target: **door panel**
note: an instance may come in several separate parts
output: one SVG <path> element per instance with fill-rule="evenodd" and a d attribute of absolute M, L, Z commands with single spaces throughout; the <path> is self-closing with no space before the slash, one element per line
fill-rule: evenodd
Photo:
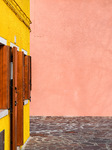
<path fill-rule="evenodd" d="M 24 53 L 22 52 L 17 52 L 18 59 L 17 68 L 17 78 L 18 76 L 17 80 L 17 84 L 18 94 L 17 99 L 18 103 L 17 108 L 17 145 L 19 146 L 23 145 L 23 110 L 24 94 Z"/>
<path fill-rule="evenodd" d="M 32 57 L 30 55 L 30 90 L 32 90 Z"/>
<path fill-rule="evenodd" d="M 3 73 L 2 71 L 3 75 L 3 108 L 6 109 L 10 108 L 10 47 L 8 46 L 3 46 Z"/>
<path fill-rule="evenodd" d="M 2 52 L 3 53 L 2 47 L 3 49 L 3 46 L 0 46 L 0 109 L 2 109 L 3 105 L 3 90 L 2 92 L 3 88 L 3 78 L 2 80 L 3 76 L 2 73 L 3 69 L 2 71 L 3 65 L 3 61 L 2 54 L 3 56 Z"/>
<path fill-rule="evenodd" d="M 12 64 L 13 68 L 13 72 L 12 87 L 12 114 L 11 118 L 12 116 L 11 123 L 12 121 L 11 128 L 12 128 L 11 137 L 12 142 L 11 143 L 11 150 L 16 150 L 17 148 L 17 48 L 15 47 L 11 50 L 12 54 L 12 60 L 13 66 Z"/>
<path fill-rule="evenodd" d="M 25 60 L 25 66 L 24 71 L 25 69 L 24 73 L 24 77 L 25 87 L 25 100 L 28 99 L 29 99 L 29 81 L 28 83 L 29 78 L 28 69 L 29 71 L 28 60 L 29 62 L 29 58 L 26 54 L 25 58 L 24 62 Z"/>
<path fill-rule="evenodd" d="M 9 109 L 10 107 L 10 47 L 8 46 L 0 46 L 0 109 Z"/>
<path fill-rule="evenodd" d="M 29 66 L 28 71 L 28 77 L 29 89 L 28 97 L 30 100 L 31 102 L 31 93 L 32 87 L 32 83 L 31 72 L 32 74 L 31 69 L 31 56 L 28 56 L 28 68 Z"/>
<path fill-rule="evenodd" d="M 31 100 L 31 91 L 32 87 L 31 78 L 31 56 L 25 56 L 25 73 L 24 77 L 25 81 L 25 99 L 27 99 Z"/>

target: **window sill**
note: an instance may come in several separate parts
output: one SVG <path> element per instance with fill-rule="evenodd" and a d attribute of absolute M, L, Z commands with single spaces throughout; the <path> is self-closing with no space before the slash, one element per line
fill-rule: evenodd
<path fill-rule="evenodd" d="M 24 103 L 24 105 L 28 104 L 28 100 L 25 100 Z"/>
<path fill-rule="evenodd" d="M 8 115 L 8 109 L 3 109 L 5 110 L 1 109 L 0 110 L 0 119 Z"/>

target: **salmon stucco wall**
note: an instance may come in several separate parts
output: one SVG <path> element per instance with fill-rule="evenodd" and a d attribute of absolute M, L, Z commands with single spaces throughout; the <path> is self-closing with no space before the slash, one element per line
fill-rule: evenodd
<path fill-rule="evenodd" d="M 51 115 L 62 116 L 60 115 L 69 116 L 112 116 L 112 0 L 31 0 L 31 18 L 32 22 L 31 45 L 31 54 L 33 58 L 33 87 L 32 96 L 31 111 L 31 115 Z"/>

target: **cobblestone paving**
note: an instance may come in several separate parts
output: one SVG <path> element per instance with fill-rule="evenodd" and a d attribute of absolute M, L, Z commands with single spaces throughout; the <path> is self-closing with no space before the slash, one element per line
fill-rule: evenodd
<path fill-rule="evenodd" d="M 31 137 L 25 148 L 25 150 L 112 150 L 112 117 L 31 117 Z"/>

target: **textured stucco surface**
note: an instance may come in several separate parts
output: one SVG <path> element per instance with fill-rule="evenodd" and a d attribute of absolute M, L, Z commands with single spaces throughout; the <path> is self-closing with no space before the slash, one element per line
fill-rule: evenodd
<path fill-rule="evenodd" d="M 107 116 L 112 116 L 112 1 L 110 0 L 44 0 L 31 0 L 31 17 L 32 21 L 31 46 L 31 54 L 33 57 L 33 87 L 32 96 L 31 111 L 31 115 L 49 115 L 88 116 Z"/>

